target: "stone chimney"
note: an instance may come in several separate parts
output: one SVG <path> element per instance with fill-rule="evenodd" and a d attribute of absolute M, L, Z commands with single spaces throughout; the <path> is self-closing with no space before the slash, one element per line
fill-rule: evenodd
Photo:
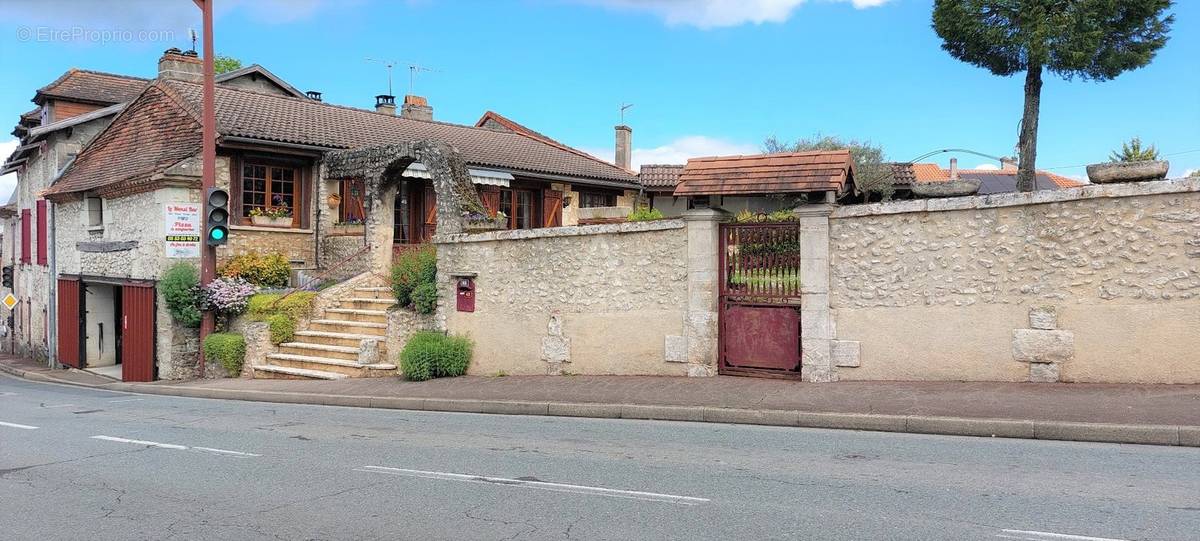
<path fill-rule="evenodd" d="M 316 91 L 311 90 L 306 92 L 306 96 L 310 99 L 318 102 L 322 101 L 322 92 Z"/>
<path fill-rule="evenodd" d="M 395 115 L 396 111 L 395 100 L 395 96 L 389 95 L 377 95 L 375 108 L 376 112 L 391 115 Z"/>
<path fill-rule="evenodd" d="M 401 117 L 414 120 L 433 121 L 433 115 L 432 108 L 424 97 L 412 95 L 406 95 L 401 110 Z"/>
<path fill-rule="evenodd" d="M 949 180 L 958 180 L 959 177 L 958 172 L 958 167 L 957 158 L 950 158 L 949 175 Z"/>
<path fill-rule="evenodd" d="M 615 128 L 615 163 L 617 166 L 627 170 L 631 170 L 631 156 L 632 130 L 629 126 L 623 125 L 617 125 Z"/>
<path fill-rule="evenodd" d="M 181 51 L 177 48 L 172 48 L 165 51 L 158 63 L 158 79 L 180 80 L 197 83 L 203 83 L 203 64 L 195 51 Z"/>
<path fill-rule="evenodd" d="M 1014 158 L 1007 157 L 1003 157 L 1001 160 L 1002 170 L 1014 170 L 1018 169 L 1018 164 Z"/>

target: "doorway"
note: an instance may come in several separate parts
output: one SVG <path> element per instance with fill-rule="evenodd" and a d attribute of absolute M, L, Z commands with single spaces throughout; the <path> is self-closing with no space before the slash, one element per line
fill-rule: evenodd
<path fill-rule="evenodd" d="M 120 324 L 123 313 L 122 308 L 122 287 L 118 285 L 88 282 L 84 284 L 84 303 L 83 307 L 84 325 L 84 344 L 83 367 L 92 372 L 116 379 L 122 379 L 122 360 L 121 349 L 122 329 Z"/>

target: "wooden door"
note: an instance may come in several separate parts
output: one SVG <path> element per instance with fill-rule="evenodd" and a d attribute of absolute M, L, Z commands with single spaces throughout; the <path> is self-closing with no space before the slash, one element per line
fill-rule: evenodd
<path fill-rule="evenodd" d="M 79 279 L 59 278 L 57 282 L 57 331 L 57 351 L 58 361 L 63 364 L 75 368 L 83 368 L 81 361 L 81 355 L 82 343 L 81 339 L 83 326 L 81 305 L 83 297 L 81 283 Z"/>
<path fill-rule="evenodd" d="M 145 284 L 125 284 L 122 288 L 121 312 L 122 339 L 121 343 L 122 379 L 128 382 L 145 382 L 154 381 L 156 364 L 155 345 L 156 295 L 154 286 Z"/>
<path fill-rule="evenodd" d="M 562 192 L 555 190 L 543 190 L 542 207 L 542 227 L 558 227 L 562 225 L 562 206 L 563 196 Z"/>

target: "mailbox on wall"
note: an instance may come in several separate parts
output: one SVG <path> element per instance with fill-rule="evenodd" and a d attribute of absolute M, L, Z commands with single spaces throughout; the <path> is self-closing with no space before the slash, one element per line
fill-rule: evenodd
<path fill-rule="evenodd" d="M 475 282 L 473 277 L 465 276 L 459 276 L 457 279 L 456 289 L 457 311 L 462 312 L 475 312 Z"/>

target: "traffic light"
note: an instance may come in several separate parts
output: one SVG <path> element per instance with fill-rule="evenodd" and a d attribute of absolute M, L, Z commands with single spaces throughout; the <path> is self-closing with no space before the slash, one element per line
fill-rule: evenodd
<path fill-rule="evenodd" d="M 11 289 L 14 283 L 13 274 L 13 266 L 4 266 L 2 270 L 2 287 Z"/>
<path fill-rule="evenodd" d="M 227 190 L 219 188 L 209 188 L 206 199 L 206 217 L 205 228 L 207 246 L 219 246 L 227 243 L 229 233 L 228 224 L 229 215 L 228 206 L 230 198 Z"/>

